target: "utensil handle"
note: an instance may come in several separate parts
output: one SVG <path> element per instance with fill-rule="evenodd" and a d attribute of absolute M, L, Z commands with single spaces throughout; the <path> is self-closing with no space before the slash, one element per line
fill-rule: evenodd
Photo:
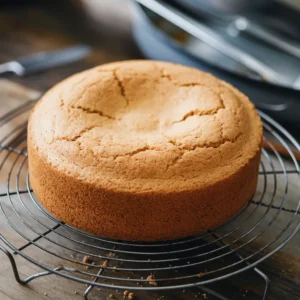
<path fill-rule="evenodd" d="M 0 75 L 2 74 L 9 73 L 13 73 L 19 76 L 21 76 L 23 75 L 25 71 L 24 68 L 19 62 L 15 61 L 11 61 L 6 63 L 0 64 Z"/>
<path fill-rule="evenodd" d="M 281 144 L 273 141 L 269 141 L 263 140 L 263 147 L 267 150 L 271 150 L 272 152 L 272 148 L 270 144 L 276 149 L 278 153 L 287 158 L 290 158 L 291 156 L 290 154 L 285 147 Z M 300 152 L 294 149 L 292 149 L 292 153 L 293 153 L 296 159 L 296 160 L 300 161 Z"/>
<path fill-rule="evenodd" d="M 262 26 L 255 24 L 247 19 L 243 17 L 239 17 L 241 18 L 238 18 L 234 21 L 234 25 L 239 32 L 244 32 L 249 34 L 273 46 L 282 51 L 294 56 L 298 58 L 300 58 L 300 44 L 298 43 L 292 43 L 277 35 L 276 34 L 269 31 Z"/>

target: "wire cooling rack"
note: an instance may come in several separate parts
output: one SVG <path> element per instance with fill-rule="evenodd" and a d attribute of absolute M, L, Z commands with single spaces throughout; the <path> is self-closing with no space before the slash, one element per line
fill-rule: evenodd
<path fill-rule="evenodd" d="M 6 247 L 0 246 L 0 248 L 10 259 L 16 280 L 23 285 L 36 278 L 52 274 L 56 274 L 89 285 L 83 296 L 86 300 L 90 291 L 96 286 L 116 289 L 141 290 L 157 290 L 178 289 L 201 286 L 227 278 L 247 270 L 252 269 L 265 280 L 266 284 L 263 299 L 268 299 L 269 278 L 257 268 L 258 264 L 272 255 L 288 243 L 300 228 L 299 211 L 300 201 L 290 196 L 290 189 L 299 185 L 299 165 L 294 153 L 300 150 L 298 143 L 287 131 L 265 114 L 260 112 L 264 125 L 264 136 L 266 148 L 262 152 L 257 190 L 253 198 L 239 214 L 221 227 L 201 235 L 180 240 L 154 243 L 138 243 L 105 239 L 77 230 L 51 216 L 41 205 L 31 189 L 27 165 L 26 138 L 26 124 L 29 110 L 35 102 L 30 101 L 0 117 L 0 179 L 2 191 L 0 195 L 0 216 L 5 219 L 13 234 L 25 241 L 21 246 L 15 244 L 12 235 L 4 236 L 0 231 L 0 238 Z M 19 255 L 45 270 L 24 280 L 20 279 L 14 256 Z M 273 145 L 274 141 L 282 147 L 289 157 L 284 159 Z M 43 262 L 47 262 L 47 256 L 57 259 L 57 263 L 41 263 L 41 256 Z M 13 249 L 13 255 L 6 249 Z"/>

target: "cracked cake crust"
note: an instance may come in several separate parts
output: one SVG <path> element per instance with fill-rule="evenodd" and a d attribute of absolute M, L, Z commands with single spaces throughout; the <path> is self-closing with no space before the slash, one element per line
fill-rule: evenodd
<path fill-rule="evenodd" d="M 31 113 L 28 129 L 28 144 L 30 179 L 35 193 L 48 210 L 62 220 L 81 229 L 107 237 L 130 240 L 157 240 L 177 238 L 199 233 L 221 224 L 240 210 L 254 193 L 256 186 L 262 136 L 262 125 L 253 105 L 248 98 L 230 85 L 206 73 L 190 68 L 169 63 L 148 61 L 129 61 L 104 65 L 75 75 L 55 86 L 40 100 Z"/>

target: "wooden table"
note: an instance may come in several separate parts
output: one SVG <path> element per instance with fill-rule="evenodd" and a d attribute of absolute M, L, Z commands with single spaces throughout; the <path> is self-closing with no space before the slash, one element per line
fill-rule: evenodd
<path fill-rule="evenodd" d="M 0 62 L 4 62 L 19 56 L 35 52 L 63 47 L 76 43 L 86 42 L 94 46 L 94 50 L 91 56 L 78 63 L 50 70 L 44 73 L 34 75 L 24 78 L 9 77 L 14 81 L 39 91 L 44 91 L 66 77 L 74 73 L 99 64 L 117 60 L 141 58 L 141 54 L 137 49 L 130 35 L 129 25 L 124 17 L 120 23 L 113 16 L 110 22 L 107 14 L 114 13 L 104 8 L 110 0 L 102 1 L 102 9 L 99 13 L 102 24 L 92 30 L 88 30 L 89 23 L 80 12 L 79 5 L 73 6 L 67 1 L 60 1 L 60 7 L 49 5 L 42 8 L 36 5 L 28 7 L 9 7 L 0 11 Z M 0 252 L 0 300 L 59 299 L 79 299 L 86 286 L 53 275 L 38 279 L 25 287 L 15 283 L 10 264 L 6 256 Z M 300 246 L 299 234 L 290 244 L 272 258 L 262 263 L 259 268 L 267 274 L 271 281 L 270 299 L 279 300 L 283 299 L 294 300 L 300 299 Z M 225 299 L 237 300 L 242 299 L 262 299 L 264 281 L 251 270 L 238 276 L 208 286 L 225 296 Z M 191 290 L 159 293 L 155 292 L 136 292 L 137 299 L 152 300 L 160 298 L 172 300 L 181 299 L 205 299 L 199 294 L 200 288 L 195 288 Z M 42 270 L 16 255 L 15 257 L 21 276 L 25 277 Z M 90 294 L 90 299 L 108 299 L 109 294 L 113 294 L 115 299 L 123 299 L 122 294 L 113 290 L 96 289 Z M 0 218 L 0 229 L 2 234 L 9 234 L 8 226 L 4 220 Z M 296 202 L 299 197 L 299 190 L 297 186 L 293 186 L 292 196 Z M 19 246 L 23 242 L 16 236 L 9 237 Z M 126 3 L 123 2 L 120 9 L 127 15 Z M 0 114 L 4 107 L 3 92 L 0 104 Z M 18 103 L 11 100 L 5 107 L 16 105 Z M 208 299 L 219 299 L 212 295 L 208 295 Z M 16 97 L 21 104 L 23 95 Z M 24 98 L 29 97 L 28 93 L 24 90 Z M 6 189 L 2 186 L 2 192 Z M 259 243 L 255 246 L 260 247 Z"/>

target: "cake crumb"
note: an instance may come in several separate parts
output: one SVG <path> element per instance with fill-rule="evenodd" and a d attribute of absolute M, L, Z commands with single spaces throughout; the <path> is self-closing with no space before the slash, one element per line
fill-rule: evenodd
<path fill-rule="evenodd" d="M 129 294 L 129 291 L 127 290 L 126 289 L 123 293 L 123 294 L 126 298 Z"/>
<path fill-rule="evenodd" d="M 134 292 L 133 294 L 132 292 L 128 294 L 128 299 L 131 300 L 135 298 Z"/>
<path fill-rule="evenodd" d="M 101 267 L 106 268 L 110 265 L 109 264 L 108 260 L 105 260 L 101 266 Z"/>
<path fill-rule="evenodd" d="M 89 263 L 91 260 L 89 256 L 84 256 L 82 262 L 85 263 Z"/>
<path fill-rule="evenodd" d="M 75 290 L 74 294 L 78 294 L 77 290 L 76 292 Z"/>
<path fill-rule="evenodd" d="M 201 278 L 201 277 L 205 276 L 205 273 L 201 272 L 197 274 L 197 277 Z"/>
<path fill-rule="evenodd" d="M 109 298 L 114 298 L 114 296 L 115 295 L 111 294 L 110 293 Z"/>
<path fill-rule="evenodd" d="M 48 296 L 48 294 L 46 293 L 44 293 L 44 296 Z"/>
<path fill-rule="evenodd" d="M 152 274 L 148 276 L 147 279 L 147 280 L 150 285 L 157 286 L 157 282 L 156 282 L 154 277 Z"/>

